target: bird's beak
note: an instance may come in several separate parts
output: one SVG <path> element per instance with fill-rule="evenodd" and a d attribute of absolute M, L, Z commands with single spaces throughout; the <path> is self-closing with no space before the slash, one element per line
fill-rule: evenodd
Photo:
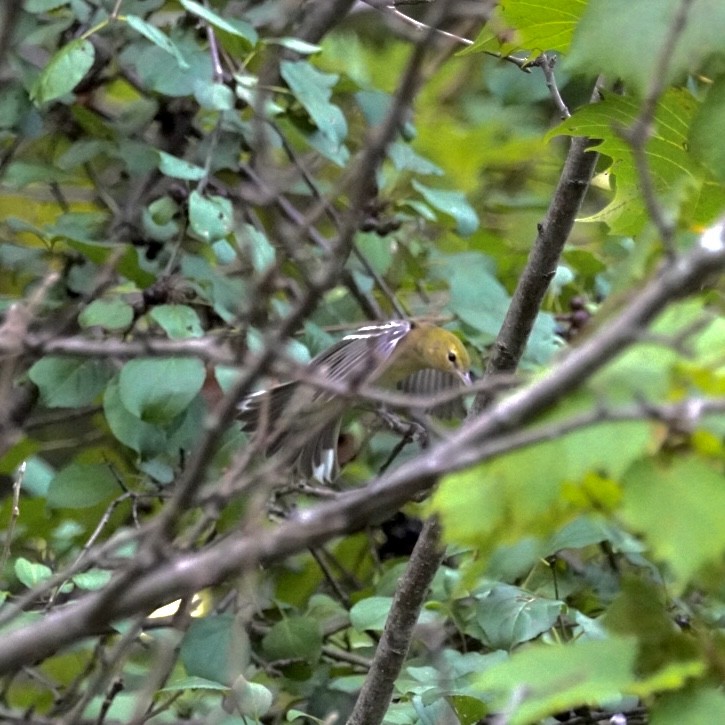
<path fill-rule="evenodd" d="M 471 377 L 470 372 L 457 371 L 458 376 L 462 381 L 464 385 L 469 386 L 473 383 Z"/>

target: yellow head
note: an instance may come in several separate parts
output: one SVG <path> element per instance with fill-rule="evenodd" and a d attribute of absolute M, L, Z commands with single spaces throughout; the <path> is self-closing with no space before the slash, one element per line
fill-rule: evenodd
<path fill-rule="evenodd" d="M 460 339 L 452 333 L 430 323 L 415 323 L 404 339 L 400 342 L 396 351 L 397 359 L 394 364 L 396 376 L 400 379 L 418 370 L 430 368 L 457 375 L 466 384 L 470 384 L 470 358 Z"/>

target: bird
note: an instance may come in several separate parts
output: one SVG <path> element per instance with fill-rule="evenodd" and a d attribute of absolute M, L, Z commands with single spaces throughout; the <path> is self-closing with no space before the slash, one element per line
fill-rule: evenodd
<path fill-rule="evenodd" d="M 431 394 L 453 387 L 471 385 L 470 356 L 460 339 L 452 332 L 428 322 L 401 320 L 391 320 L 358 328 L 313 358 L 309 364 L 310 371 L 319 378 L 350 385 L 352 391 L 363 384 L 389 388 L 399 387 L 408 393 Z M 349 399 L 298 381 L 292 380 L 249 395 L 240 402 L 237 415 L 245 432 L 255 432 L 263 437 L 262 445 L 267 455 L 293 448 L 294 472 L 306 480 L 314 479 L 324 484 L 330 484 L 339 473 L 337 449 L 343 414 L 352 405 Z"/>

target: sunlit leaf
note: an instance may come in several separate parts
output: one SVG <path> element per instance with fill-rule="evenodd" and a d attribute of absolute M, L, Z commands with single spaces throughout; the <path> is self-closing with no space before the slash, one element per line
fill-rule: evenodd
<path fill-rule="evenodd" d="M 95 50 L 92 44 L 87 40 L 79 38 L 70 42 L 57 52 L 43 70 L 31 89 L 31 99 L 40 104 L 54 100 L 72 91 L 94 64 Z"/>

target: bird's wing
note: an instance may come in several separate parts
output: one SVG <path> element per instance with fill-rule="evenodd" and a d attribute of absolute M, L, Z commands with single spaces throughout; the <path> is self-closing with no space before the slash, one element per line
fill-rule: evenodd
<path fill-rule="evenodd" d="M 335 380 L 356 383 L 368 382 L 374 380 L 399 343 L 411 329 L 411 322 L 398 320 L 378 325 L 363 327 L 349 334 L 311 360 L 311 367 Z"/>
<path fill-rule="evenodd" d="M 403 392 L 425 396 L 429 396 L 445 391 L 465 388 L 464 384 L 458 376 L 447 372 L 433 369 L 422 369 L 410 375 L 398 384 L 398 388 Z M 426 412 L 443 419 L 460 418 L 465 415 L 466 409 L 462 398 L 458 398 L 438 405 Z"/>

